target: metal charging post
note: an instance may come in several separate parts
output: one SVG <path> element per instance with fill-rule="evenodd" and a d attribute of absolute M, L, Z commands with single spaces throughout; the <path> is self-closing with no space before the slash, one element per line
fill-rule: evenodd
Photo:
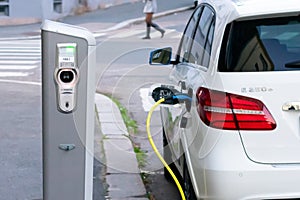
<path fill-rule="evenodd" d="M 94 105 L 95 83 L 95 64 L 96 60 L 95 55 L 96 41 L 92 34 L 87 30 L 83 28 L 46 20 L 42 26 L 42 114 L 43 168 L 43 200 L 92 200 L 93 186 L 94 130 Z"/>

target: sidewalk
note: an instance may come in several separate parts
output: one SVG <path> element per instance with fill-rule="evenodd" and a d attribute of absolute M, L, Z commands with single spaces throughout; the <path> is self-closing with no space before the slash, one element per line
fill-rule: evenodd
<path fill-rule="evenodd" d="M 102 137 L 102 141 L 95 142 L 98 144 L 102 142 L 105 156 L 105 161 L 106 173 L 105 177 L 107 186 L 108 199 L 117 200 L 147 200 L 146 196 L 147 196 L 145 187 L 141 178 L 135 153 L 134 153 L 132 144 L 128 136 L 129 136 L 119 110 L 115 103 L 114 103 L 107 97 L 97 93 L 95 97 L 95 102 L 97 110 L 98 118 L 100 122 L 101 130 L 103 135 Z"/>
<path fill-rule="evenodd" d="M 144 17 L 143 8 L 144 4 L 142 1 L 138 1 L 134 3 L 127 3 L 106 8 L 107 9 L 101 9 L 79 15 L 74 15 L 65 17 L 59 20 L 60 22 L 74 25 L 79 26 L 86 28 L 93 33 L 97 37 L 102 35 L 110 31 L 116 30 L 129 25 L 133 23 L 140 23 L 144 22 Z M 41 23 L 34 23 L 36 24 L 23 25 L 1 26 L 0 29 L 0 40 L 9 39 L 27 39 L 34 38 L 32 39 L 40 38 L 40 31 Z M 158 12 L 154 14 L 154 18 L 155 18 L 182 11 L 190 9 L 193 3 L 191 0 L 182 0 L 178 1 L 168 0 L 160 0 L 159 3 Z"/>

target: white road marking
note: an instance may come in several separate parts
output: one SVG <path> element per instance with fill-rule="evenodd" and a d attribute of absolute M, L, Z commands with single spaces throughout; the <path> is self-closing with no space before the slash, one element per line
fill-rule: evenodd
<path fill-rule="evenodd" d="M 107 38 L 113 39 L 111 38 L 127 38 L 133 36 L 138 35 L 145 32 L 145 30 L 129 30 L 129 31 L 116 34 L 117 35 L 113 35 Z"/>
<path fill-rule="evenodd" d="M 137 37 L 143 37 L 145 35 L 146 31 L 147 30 L 135 29 L 129 29 L 129 30 L 125 32 L 126 31 L 107 37 L 111 39 L 116 38 L 114 39 L 122 38 Z M 177 33 L 175 29 L 166 29 L 166 31 L 164 35 L 164 37 L 174 37 L 178 38 L 178 35 L 180 35 L 180 33 L 176 34 Z M 160 38 L 161 37 L 161 33 L 157 31 L 156 31 L 152 28 L 153 30 L 151 32 L 151 37 L 152 39 L 156 38 Z"/>
<path fill-rule="evenodd" d="M 31 73 L 23 72 L 0 72 L 0 77 L 24 77 L 29 75 Z"/>
<path fill-rule="evenodd" d="M 142 103 L 143 108 L 145 112 L 149 112 L 151 108 L 155 103 L 151 96 L 150 92 L 150 88 L 141 88 L 140 91 L 140 95 Z M 159 111 L 159 107 L 158 106 L 155 110 L 155 111 Z"/>
<path fill-rule="evenodd" d="M 41 55 L 40 53 L 26 52 L 26 55 L 23 51 L 23 53 L 19 52 L 12 52 L 14 53 L 10 52 L 0 52 L 0 56 L 26 56 L 24 55 L 29 56 L 36 57 L 40 57 Z"/>
<path fill-rule="evenodd" d="M 39 53 L 42 51 L 39 49 L 24 49 L 12 48 L 9 48 L 5 49 L 0 49 L 0 52 L 8 52 L 12 53 L 12 54 L 16 52 L 23 53 L 28 53 L 26 52 L 35 53 Z"/>
<path fill-rule="evenodd" d="M 40 55 L 36 56 L 29 56 L 27 55 L 26 57 L 22 56 L 17 56 L 13 55 L 3 56 L 0 55 L 0 59 L 3 60 L 36 60 L 40 61 L 41 60 L 41 56 Z"/>
<path fill-rule="evenodd" d="M 24 81 L 12 80 L 4 79 L 0 79 L 0 83 L 12 83 L 19 84 L 34 85 L 40 86 L 42 85 L 41 82 Z"/>
<path fill-rule="evenodd" d="M 39 63 L 40 62 L 28 60 L 0 60 L 0 65 L 8 65 L 12 64 L 11 65 L 13 64 L 18 65 L 23 65 L 21 64 L 26 65 L 35 65 Z"/>
<path fill-rule="evenodd" d="M 30 70 L 38 67 L 38 65 L 0 65 L 0 70 Z"/>
<path fill-rule="evenodd" d="M 40 40 L 21 40 L 15 41 L 0 41 L 0 77 L 23 77 L 28 76 L 33 73 L 32 70 L 40 66 L 41 56 L 41 44 Z"/>

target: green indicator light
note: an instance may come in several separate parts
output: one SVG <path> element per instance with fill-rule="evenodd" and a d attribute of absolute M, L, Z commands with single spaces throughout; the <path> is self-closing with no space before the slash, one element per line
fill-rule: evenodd
<path fill-rule="evenodd" d="M 67 46 L 66 48 L 66 52 L 71 53 L 75 52 L 75 47 L 73 46 Z"/>

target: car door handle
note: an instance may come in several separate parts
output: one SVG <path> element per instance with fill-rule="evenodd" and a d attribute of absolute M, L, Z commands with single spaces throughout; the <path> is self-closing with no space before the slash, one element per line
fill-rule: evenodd
<path fill-rule="evenodd" d="M 285 103 L 282 107 L 282 110 L 285 111 L 300 111 L 300 102 L 289 102 Z"/>
<path fill-rule="evenodd" d="M 179 81 L 179 84 L 178 85 L 180 86 L 181 90 L 186 90 L 186 82 L 184 81 Z"/>

